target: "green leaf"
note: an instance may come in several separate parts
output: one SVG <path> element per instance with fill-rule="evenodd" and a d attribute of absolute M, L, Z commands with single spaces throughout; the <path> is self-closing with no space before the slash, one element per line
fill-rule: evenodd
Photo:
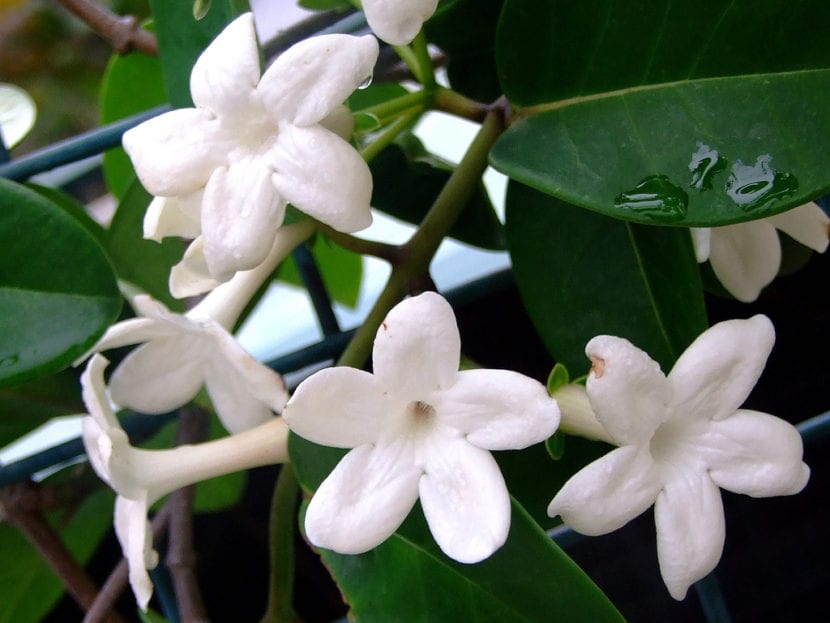
<path fill-rule="evenodd" d="M 8 386 L 62 369 L 94 344 L 120 312 L 121 300 L 110 264 L 103 250 L 92 235 L 63 210 L 41 195 L 16 183 L 0 179 L 0 386 Z"/>
<path fill-rule="evenodd" d="M 749 0 L 711 0 L 704 4 L 692 1 L 656 0 L 635 3 L 618 0 L 585 0 L 578 2 L 559 0 L 506 0 L 500 18 L 496 40 L 496 57 L 503 91 L 515 106 L 526 106 L 642 85 L 712 77 L 782 72 L 830 67 L 830 49 L 820 37 L 804 37 L 816 24 L 830 21 L 830 5 L 823 0 L 806 0 L 796 3 Z M 735 112 L 743 112 L 747 102 L 757 103 L 748 96 L 734 107 Z"/>
<path fill-rule="evenodd" d="M 352 308 L 357 304 L 363 272 L 362 256 L 352 252 L 332 243 L 322 235 L 318 234 L 315 238 L 311 250 L 329 296 L 335 301 Z M 278 272 L 278 278 L 283 281 L 300 287 L 304 287 L 293 257 L 289 256 L 281 265 Z"/>
<path fill-rule="evenodd" d="M 573 373 L 580 374 L 590 366 L 584 352 L 585 344 L 595 335 L 608 334 L 623 337 L 647 352 L 667 371 L 682 352 L 707 326 L 699 273 L 688 231 L 678 228 L 643 226 L 607 218 L 575 207 L 511 181 L 508 186 L 506 203 L 507 237 L 517 286 L 530 316 L 548 350 Z"/>
<path fill-rule="evenodd" d="M 566 103 L 517 122 L 502 136 L 490 155 L 494 166 L 512 178 L 568 202 L 618 218 L 639 222 L 692 226 L 715 226 L 771 216 L 830 191 L 830 153 L 815 146 L 830 135 L 830 113 L 826 94 L 830 89 L 830 69 L 682 82 L 607 94 Z"/>
<path fill-rule="evenodd" d="M 125 55 L 114 55 L 110 61 L 103 80 L 99 97 L 102 123 L 106 124 L 155 107 L 167 101 L 162 74 L 161 64 L 158 58 L 138 53 Z M 134 176 L 134 170 L 129 158 L 123 148 L 118 147 L 105 152 L 103 167 L 107 187 L 119 199 L 123 199 Z"/>
<path fill-rule="evenodd" d="M 326 11 L 333 10 L 343 12 L 350 10 L 353 8 L 352 4 L 347 0 L 299 0 L 297 4 L 301 7 L 309 10 L 318 11 Z"/>
<path fill-rule="evenodd" d="M 419 224 L 430 208 L 452 173 L 452 165 L 426 152 L 420 142 L 413 135 L 405 135 L 404 141 L 389 146 L 374 158 L 370 164 L 374 181 L 372 206 L 409 223 Z M 483 184 L 479 183 L 460 218 L 449 232 L 450 236 L 468 244 L 486 249 L 499 250 L 504 249 L 504 237 L 503 228 L 495 212 Z"/>
<path fill-rule="evenodd" d="M 108 231 L 107 247 L 119 277 L 137 285 L 174 311 L 184 311 L 183 301 L 173 298 L 168 289 L 169 272 L 172 266 L 180 260 L 183 254 L 183 245 L 180 240 L 171 238 L 165 239 L 161 243 L 143 239 L 143 220 L 146 209 L 152 198 L 143 188 L 134 176 L 119 205 Z"/>
<path fill-rule="evenodd" d="M 100 244 L 104 245 L 106 236 L 104 228 L 90 216 L 83 205 L 71 195 L 61 189 L 44 186 L 28 181 L 25 185 L 32 190 L 40 194 L 59 207 L 63 209 L 92 234 Z"/>
<path fill-rule="evenodd" d="M 190 72 L 200 54 L 236 15 L 232 0 L 215 0 L 206 15 L 198 21 L 193 14 L 193 0 L 150 0 L 158 44 L 163 76 L 168 99 L 174 107 L 188 107 L 193 106 L 189 88 Z"/>
<path fill-rule="evenodd" d="M 0 548 L 7 564 L 0 566 L 0 623 L 38 623 L 62 597 L 63 591 L 61 583 L 41 557 L 16 529 L 7 523 L 1 523 L 0 528 Z M 88 561 L 100 541 L 111 527 L 114 496 L 108 489 L 102 489 L 88 497 L 68 521 L 58 514 L 53 515 L 53 525 L 60 534 L 69 549 L 82 566 Z"/>

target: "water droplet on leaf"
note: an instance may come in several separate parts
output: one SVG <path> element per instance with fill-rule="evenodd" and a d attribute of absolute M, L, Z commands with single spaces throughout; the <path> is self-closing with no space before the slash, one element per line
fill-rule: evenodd
<path fill-rule="evenodd" d="M 740 207 L 745 210 L 752 210 L 767 204 L 771 201 L 790 195 L 798 188 L 797 179 L 791 174 L 778 172 L 770 166 L 773 158 L 769 155 L 762 155 L 757 158 L 754 166 L 744 165 L 741 161 L 737 161 L 733 166 L 725 186 L 725 190 L 729 197 Z"/>
<path fill-rule="evenodd" d="M 712 189 L 712 179 L 715 174 L 725 169 L 728 164 L 727 159 L 722 157 L 718 151 L 701 142 L 697 142 L 698 148 L 693 155 L 688 167 L 692 174 L 692 178 L 690 182 L 690 186 L 700 191 Z"/>
<path fill-rule="evenodd" d="M 645 178 L 633 189 L 622 193 L 615 198 L 615 207 L 630 210 L 656 220 L 665 221 L 675 221 L 683 219 L 686 215 L 688 203 L 688 195 L 683 189 L 671 183 L 666 175 L 653 175 Z"/>

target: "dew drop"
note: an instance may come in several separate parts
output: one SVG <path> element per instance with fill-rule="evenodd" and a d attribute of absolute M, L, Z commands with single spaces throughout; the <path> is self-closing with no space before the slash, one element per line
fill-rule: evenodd
<path fill-rule="evenodd" d="M 688 195 L 683 189 L 671 183 L 666 175 L 653 175 L 645 178 L 633 189 L 622 193 L 615 198 L 615 207 L 630 210 L 656 220 L 665 221 L 675 221 L 683 219 L 686 215 L 688 203 Z"/>
<path fill-rule="evenodd" d="M 771 166 L 772 158 L 769 154 L 757 156 L 755 166 L 744 165 L 740 160 L 733 165 L 725 186 L 726 193 L 736 204 L 744 210 L 752 210 L 763 206 L 774 200 L 785 197 L 793 193 L 798 187 L 797 179 L 791 174 L 778 172 Z"/>
<path fill-rule="evenodd" d="M 697 142 L 698 148 L 693 155 L 688 167 L 692 174 L 690 186 L 700 191 L 712 189 L 712 179 L 715 174 L 725 169 L 728 164 L 728 160 L 722 157 L 718 151 L 701 142 Z"/>
<path fill-rule="evenodd" d="M 366 78 L 357 85 L 357 89 L 362 90 L 367 89 L 372 83 L 373 79 L 373 75 L 369 74 Z"/>

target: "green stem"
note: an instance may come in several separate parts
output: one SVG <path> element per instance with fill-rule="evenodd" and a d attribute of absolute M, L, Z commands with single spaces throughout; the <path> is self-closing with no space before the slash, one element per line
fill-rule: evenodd
<path fill-rule="evenodd" d="M 365 161 L 369 162 L 375 157 L 397 138 L 401 133 L 411 127 L 423 112 L 423 109 L 416 109 L 401 116 L 384 129 L 375 139 L 360 152 Z"/>
<path fill-rule="evenodd" d="M 441 242 L 459 217 L 477 186 L 487 166 L 489 152 L 504 129 L 503 111 L 498 108 L 490 111 L 464 157 L 444 187 L 414 235 L 401 249 L 403 260 L 400 265 L 393 267 L 393 272 L 370 313 L 358 330 L 339 360 L 338 365 L 362 368 L 370 355 L 375 333 L 390 309 L 403 298 L 427 271 L 430 263 Z"/>
<path fill-rule="evenodd" d="M 281 468 L 273 494 L 269 526 L 270 552 L 270 586 L 267 609 L 259 623 L 291 623 L 297 620 L 293 607 L 294 569 L 294 523 L 299 486 L 293 466 L 287 462 Z"/>
<path fill-rule="evenodd" d="M 426 37 L 422 28 L 411 45 L 414 55 L 414 60 L 420 73 L 419 80 L 426 90 L 433 91 L 436 86 L 436 82 L 433 62 L 429 54 Z"/>
<path fill-rule="evenodd" d="M 416 80 L 422 84 L 425 84 L 425 76 L 420 66 L 420 62 L 416 53 L 411 47 L 407 45 L 401 46 L 392 46 L 398 55 L 409 68 Z"/>
<path fill-rule="evenodd" d="M 471 99 L 457 92 L 447 88 L 439 87 L 434 96 L 432 105 L 434 109 L 479 123 L 483 121 L 488 111 L 488 106 L 480 102 Z"/>
<path fill-rule="evenodd" d="M 375 105 L 355 112 L 374 116 L 382 123 L 404 111 L 417 107 L 422 110 L 426 109 L 431 98 L 431 94 L 424 89 L 420 89 Z"/>

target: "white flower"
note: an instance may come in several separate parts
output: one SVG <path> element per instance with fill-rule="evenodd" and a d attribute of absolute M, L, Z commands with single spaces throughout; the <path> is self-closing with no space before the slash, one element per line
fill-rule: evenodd
<path fill-rule="evenodd" d="M 228 282 L 216 288 L 191 310 L 183 315 L 170 312 L 163 304 L 146 295 L 136 296 L 133 303 L 141 317 L 119 322 L 111 327 L 91 351 L 98 352 L 130 344 L 143 343 L 123 359 L 110 378 L 110 391 L 116 404 L 146 413 L 165 413 L 183 405 L 193 399 L 204 384 L 224 427 L 234 434 L 267 421 L 283 408 L 288 397 L 282 378 L 276 373 L 257 361 L 243 349 L 229 331 L 253 294 L 282 258 L 313 231 L 313 225 L 306 220 L 280 229 L 270 255 L 255 269 L 238 273 Z"/>
<path fill-rule="evenodd" d="M 118 493 L 115 506 L 114 523 L 117 536 L 129 565 L 130 582 L 140 607 L 145 611 L 152 593 L 152 584 L 146 570 L 157 565 L 158 555 L 153 549 L 152 535 L 147 517 L 147 509 L 165 495 L 179 488 L 214 477 L 259 466 L 287 461 L 287 427 L 282 419 L 278 418 L 249 431 L 220 440 L 197 445 L 187 445 L 168 450 L 144 450 L 132 447 L 111 408 L 105 390 L 103 372 L 108 362 L 103 356 L 95 354 L 82 375 L 83 398 L 90 415 L 83 419 L 83 438 L 90 462 L 98 475 Z"/>
<path fill-rule="evenodd" d="M 758 497 L 794 494 L 804 488 L 810 471 L 802 461 L 802 440 L 793 426 L 771 415 L 739 408 L 759 378 L 774 341 L 774 328 L 767 317 L 758 315 L 750 319 L 721 322 L 703 333 L 682 355 L 666 378 L 649 355 L 622 338 L 607 336 L 594 337 L 585 349 L 593 364 L 586 388 L 594 412 L 612 440 L 620 447 L 576 473 L 555 496 L 547 509 L 550 516 L 561 515 L 564 522 L 583 534 L 598 535 L 616 530 L 654 504 L 660 570 L 669 592 L 676 599 L 682 599 L 690 585 L 710 572 L 720 559 L 724 541 L 724 516 L 719 488 Z"/>
<path fill-rule="evenodd" d="M 727 290 L 741 302 L 752 302 L 759 296 L 761 289 L 770 283 L 778 272 L 781 260 L 781 249 L 776 229 L 780 230 L 802 244 L 822 254 L 828 247 L 828 226 L 830 220 L 821 208 L 813 202 L 771 217 L 727 226 L 712 228 L 692 228 L 692 233 L 697 261 L 701 263 L 709 260 L 714 273 Z"/>
<path fill-rule="evenodd" d="M 288 203 L 340 231 L 356 231 L 369 225 L 372 182 L 368 166 L 354 148 L 321 124 L 329 114 L 339 114 L 339 105 L 371 74 L 379 48 L 373 36 L 328 35 L 304 40 L 283 53 L 261 76 L 253 16 L 248 12 L 231 23 L 202 54 L 192 70 L 190 85 L 195 108 L 179 109 L 154 118 L 126 132 L 122 141 L 144 186 L 159 198 L 148 212 L 144 235 L 151 238 L 174 234 L 191 237 L 201 232 L 205 266 L 216 281 L 226 281 L 234 272 L 254 268 L 267 255 Z"/>
<path fill-rule="evenodd" d="M 393 45 L 405 45 L 411 42 L 420 31 L 423 23 L 431 17 L 437 8 L 438 0 L 362 0 L 363 9 L 367 22 L 374 33 L 382 40 Z"/>
<path fill-rule="evenodd" d="M 346 554 L 362 553 L 380 544 L 398 528 L 419 497 L 431 532 L 444 553 L 460 562 L 472 563 L 486 558 L 504 543 L 509 530 L 510 503 L 503 477 L 489 450 L 520 449 L 548 438 L 555 430 L 560 417 L 557 406 L 540 383 L 514 372 L 499 370 L 470 370 L 459 372 L 460 338 L 451 306 L 436 293 L 426 293 L 404 301 L 391 310 L 378 331 L 373 350 L 374 374 L 351 368 L 333 368 L 318 372 L 299 386 L 283 413 L 293 431 L 315 443 L 351 449 L 317 490 L 308 507 L 304 528 L 311 543 Z"/>

